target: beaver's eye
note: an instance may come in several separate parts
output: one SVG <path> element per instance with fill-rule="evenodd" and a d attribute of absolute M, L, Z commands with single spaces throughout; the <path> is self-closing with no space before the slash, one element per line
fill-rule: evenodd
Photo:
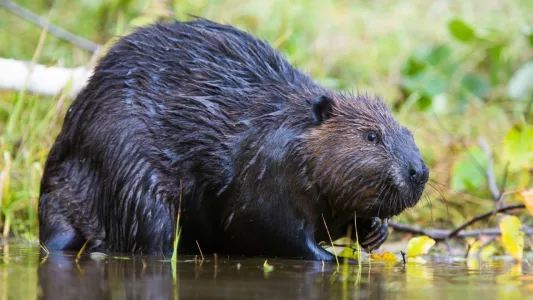
<path fill-rule="evenodd" d="M 373 143 L 377 143 L 379 138 L 377 133 L 374 131 L 369 131 L 365 133 L 365 138 L 368 142 Z"/>

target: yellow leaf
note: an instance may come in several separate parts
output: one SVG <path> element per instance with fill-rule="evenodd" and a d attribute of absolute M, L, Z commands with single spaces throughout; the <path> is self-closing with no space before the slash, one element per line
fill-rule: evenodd
<path fill-rule="evenodd" d="M 533 189 L 531 189 L 529 190 L 523 191 L 519 194 L 522 196 L 524 204 L 532 216 L 533 214 Z"/>
<path fill-rule="evenodd" d="M 480 251 L 480 246 L 483 245 L 481 241 L 478 240 L 473 243 L 472 243 L 468 252 L 468 257 L 469 259 L 474 258 L 478 258 L 483 261 L 490 259 L 490 257 L 495 255 L 497 251 L 497 249 L 491 244 L 487 245 L 482 249 Z"/>
<path fill-rule="evenodd" d="M 518 179 L 516 179 L 516 190 L 521 190 L 526 189 L 529 185 L 531 178 L 529 171 L 524 169 L 522 170 L 521 170 L 518 176 Z"/>
<path fill-rule="evenodd" d="M 355 242 L 352 240 L 347 238 L 347 237 L 343 237 L 333 241 L 334 246 L 335 245 L 341 245 L 350 246 L 354 244 Z"/>
<path fill-rule="evenodd" d="M 266 273 L 273 271 L 274 267 L 268 264 L 267 260 L 266 259 L 263 266 L 264 272 L 268 272 Z"/>
<path fill-rule="evenodd" d="M 357 259 L 357 255 L 355 250 L 351 248 L 344 248 L 344 250 L 340 251 L 340 253 L 336 256 L 341 257 L 352 258 Z"/>
<path fill-rule="evenodd" d="M 468 243 L 470 244 L 469 252 L 468 250 L 468 256 L 475 256 L 479 251 L 480 245 L 481 247 L 481 242 L 478 240 L 477 240 L 472 243 Z"/>
<path fill-rule="evenodd" d="M 415 237 L 410 239 L 407 246 L 407 253 L 408 257 L 413 257 L 421 255 L 427 254 L 430 249 L 436 242 L 432 239 L 426 236 L 421 236 L 419 237 Z"/>
<path fill-rule="evenodd" d="M 521 230 L 521 223 L 519 219 L 515 216 L 511 216 L 507 215 L 502 218 L 500 222 L 500 229 L 502 233 L 502 240 L 503 246 L 507 252 L 509 254 L 518 261 L 522 261 L 521 260 L 523 256 L 524 238 L 523 232 Z"/>
<path fill-rule="evenodd" d="M 336 246 L 334 248 L 330 246 L 325 246 L 324 249 L 329 252 L 337 256 L 338 257 L 342 257 L 354 259 L 358 259 L 358 254 L 356 250 L 356 249 L 350 247 Z"/>
<path fill-rule="evenodd" d="M 396 262 L 397 260 L 396 256 L 392 253 L 390 252 L 384 252 L 381 254 L 374 253 L 370 255 L 371 258 L 376 261 L 392 262 Z"/>

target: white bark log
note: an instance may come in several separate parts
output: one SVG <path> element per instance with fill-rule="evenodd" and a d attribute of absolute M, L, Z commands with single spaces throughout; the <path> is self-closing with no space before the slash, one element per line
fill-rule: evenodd
<path fill-rule="evenodd" d="M 67 87 L 69 91 L 65 90 L 70 97 L 75 97 L 86 84 L 93 70 L 86 67 L 70 68 L 55 67 L 53 66 L 49 67 L 38 64 L 32 65 L 31 62 L 27 62 L 10 59 L 0 58 L 0 89 L 15 90 L 19 91 L 24 88 L 28 91 L 39 94 L 48 95 L 56 95 L 61 92 Z"/>

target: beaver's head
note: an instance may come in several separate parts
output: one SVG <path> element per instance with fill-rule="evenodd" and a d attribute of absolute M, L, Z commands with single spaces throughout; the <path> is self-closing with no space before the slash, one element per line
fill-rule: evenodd
<path fill-rule="evenodd" d="M 337 95 L 335 96 L 321 96 L 314 100 L 312 117 L 316 126 L 312 128 L 308 137 L 307 145 L 311 158 L 309 162 L 311 180 L 317 185 L 320 192 L 330 203 L 333 210 L 337 212 L 352 212 L 358 216 L 388 218 L 398 214 L 417 203 L 421 196 L 429 176 L 429 171 L 421 156 L 410 131 L 396 121 L 387 105 L 380 98 L 373 99 L 366 96 L 358 96 L 352 97 Z"/>

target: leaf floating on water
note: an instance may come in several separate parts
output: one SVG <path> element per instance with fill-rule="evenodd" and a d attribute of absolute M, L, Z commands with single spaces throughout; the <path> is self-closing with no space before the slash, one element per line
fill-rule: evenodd
<path fill-rule="evenodd" d="M 100 252 L 94 252 L 90 253 L 90 255 L 91 259 L 96 260 L 102 260 L 107 258 L 107 254 Z"/>
<path fill-rule="evenodd" d="M 397 262 L 397 258 L 396 257 L 393 253 L 389 252 L 384 252 L 381 254 L 374 253 L 370 255 L 371 258 L 376 261 L 393 262 Z"/>
<path fill-rule="evenodd" d="M 521 223 L 519 219 L 515 216 L 511 216 L 507 215 L 502 218 L 500 224 L 500 229 L 502 233 L 502 242 L 503 246 L 509 255 L 510 255 L 516 260 L 520 262 L 523 256 L 524 240 L 524 235 L 521 229 Z"/>
<path fill-rule="evenodd" d="M 357 251 L 354 250 L 356 249 L 346 247 L 341 251 L 339 252 L 337 256 L 340 257 L 354 259 L 358 259 Z"/>
<path fill-rule="evenodd" d="M 354 244 L 356 242 L 346 237 L 343 237 L 333 241 L 334 246 L 335 245 L 342 245 L 349 246 Z"/>
<path fill-rule="evenodd" d="M 114 256 L 111 258 L 118 260 L 128 260 L 132 259 L 130 257 L 122 256 Z"/>
<path fill-rule="evenodd" d="M 421 255 L 427 254 L 428 252 L 431 248 L 436 242 L 432 239 L 427 236 L 422 236 L 418 237 L 415 237 L 410 239 L 407 246 L 407 253 L 408 257 L 415 257 Z"/>
<path fill-rule="evenodd" d="M 522 196 L 524 204 L 532 216 L 533 214 L 533 189 L 531 189 L 529 190 L 523 191 L 519 194 Z"/>
<path fill-rule="evenodd" d="M 268 273 L 269 272 L 273 271 L 274 267 L 268 264 L 267 260 L 266 259 L 263 265 L 263 267 L 264 271 Z"/>
<path fill-rule="evenodd" d="M 356 249 L 349 247 L 337 246 L 333 248 L 332 246 L 325 246 L 324 249 L 329 252 L 338 257 L 348 258 L 353 259 L 358 259 L 359 257 L 357 252 Z"/>

